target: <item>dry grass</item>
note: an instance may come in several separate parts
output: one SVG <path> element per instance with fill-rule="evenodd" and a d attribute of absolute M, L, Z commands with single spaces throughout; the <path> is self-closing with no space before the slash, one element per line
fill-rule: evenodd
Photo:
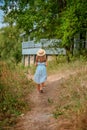
<path fill-rule="evenodd" d="M 48 62 L 47 71 L 48 71 L 48 75 L 59 73 L 64 73 L 65 71 L 69 71 L 68 70 L 73 72 L 74 70 L 74 72 L 79 70 L 82 69 L 82 65 L 83 67 L 86 63 L 87 65 L 87 62 L 85 60 L 79 59 L 78 59 L 74 61 L 69 62 L 71 63 L 67 63 L 66 59 L 65 61 L 65 56 L 64 58 L 60 57 L 56 60 L 55 56 L 53 59 L 53 60 Z"/>
<path fill-rule="evenodd" d="M 0 62 L 0 126 L 6 126 L 13 125 L 15 122 L 16 117 L 21 114 L 21 113 L 31 109 L 31 105 L 30 105 L 31 103 L 29 98 L 28 101 L 26 96 L 31 92 L 31 91 L 33 87 L 33 83 L 31 79 L 27 79 L 26 75 L 25 75 L 21 69 L 11 68 L 12 67 L 8 65 L 4 62 Z"/>
<path fill-rule="evenodd" d="M 59 89 L 58 96 L 58 103 L 56 106 L 54 113 L 54 117 L 57 118 L 61 118 L 59 117 L 66 118 L 72 123 L 73 120 L 73 127 L 71 124 L 72 130 L 86 130 L 87 128 L 87 108 L 86 110 L 87 104 L 87 62 L 85 61 L 75 61 L 68 64 L 66 63 L 68 62 L 56 62 L 56 60 L 54 58 L 53 60 L 48 62 L 47 71 L 48 71 L 48 75 L 59 73 L 63 73 L 62 74 L 66 71 L 77 72 L 73 75 L 72 75 L 66 79 L 61 79 L 58 88 Z M 30 100 L 26 98 L 26 94 L 28 96 L 31 91 L 33 87 L 33 83 L 31 79 L 27 79 L 26 74 L 29 71 L 31 75 L 34 74 L 35 68 L 34 64 L 30 67 L 24 69 L 24 70 L 17 68 L 19 69 L 13 68 L 13 69 L 9 67 L 6 63 L 2 62 L 0 62 L 0 121 L 1 119 L 0 124 L 1 126 L 5 126 L 8 124 L 13 125 L 14 123 L 14 115 L 18 115 L 25 111 L 28 108 L 29 111 L 30 109 Z"/>
<path fill-rule="evenodd" d="M 68 63 L 65 61 L 65 57 L 64 59 L 56 59 L 58 60 L 57 62 L 55 58 L 53 58 L 53 60 L 48 62 L 47 70 L 49 75 L 53 74 L 52 75 L 57 73 L 58 74 L 65 73 L 67 71 L 75 72 L 74 74 L 68 77 L 68 79 L 61 79 L 58 88 L 58 104 L 57 104 L 54 112 L 53 113 L 55 118 L 61 118 L 65 120 L 67 119 L 68 124 L 64 127 L 67 127 L 67 129 L 74 130 L 87 130 L 87 61 L 83 59 L 81 59 Z M 35 67 L 33 67 L 32 75 L 34 73 L 35 69 Z M 73 124 L 73 125 L 70 124 L 74 123 Z"/>
<path fill-rule="evenodd" d="M 54 116 L 55 118 L 59 118 L 61 116 L 64 118 L 66 118 L 72 122 L 73 120 L 73 125 L 72 130 L 87 130 L 87 66 L 85 61 L 85 64 L 84 64 L 80 62 L 77 63 L 73 66 L 75 72 L 76 69 L 77 72 L 73 75 L 72 75 L 67 79 L 63 79 L 61 80 L 59 85 L 58 88 L 60 88 L 60 94 L 58 94 L 59 98 L 58 105 L 56 107 L 56 111 L 55 109 Z M 79 67 L 77 64 L 79 63 Z"/>

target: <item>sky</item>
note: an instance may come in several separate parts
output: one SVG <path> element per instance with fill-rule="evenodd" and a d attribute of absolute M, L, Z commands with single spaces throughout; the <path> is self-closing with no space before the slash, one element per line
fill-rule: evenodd
<path fill-rule="evenodd" d="M 4 13 L 1 9 L 0 11 L 0 28 L 4 27 L 5 26 L 7 25 L 3 23 L 3 19 Z M 0 1 L 0 5 L 1 7 L 4 3 Z"/>
<path fill-rule="evenodd" d="M 2 10 L 0 10 L 0 28 L 4 26 L 6 25 L 3 23 L 3 18 L 4 14 Z"/>

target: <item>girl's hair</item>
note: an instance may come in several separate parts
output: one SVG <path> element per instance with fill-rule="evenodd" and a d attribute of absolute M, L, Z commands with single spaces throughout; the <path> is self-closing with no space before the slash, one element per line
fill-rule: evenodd
<path fill-rule="evenodd" d="M 36 56 L 36 62 L 46 62 L 47 58 L 46 60 L 46 55 L 42 56 Z"/>

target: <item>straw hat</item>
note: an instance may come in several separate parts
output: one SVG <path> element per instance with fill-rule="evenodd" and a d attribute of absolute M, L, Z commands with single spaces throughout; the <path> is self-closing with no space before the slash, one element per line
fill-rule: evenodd
<path fill-rule="evenodd" d="M 37 56 L 44 56 L 46 53 L 44 49 L 39 49 L 37 53 Z"/>

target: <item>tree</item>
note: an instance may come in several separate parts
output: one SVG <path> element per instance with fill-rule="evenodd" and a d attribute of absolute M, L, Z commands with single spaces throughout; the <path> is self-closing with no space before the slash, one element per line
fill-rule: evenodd
<path fill-rule="evenodd" d="M 29 34 L 30 32 L 31 37 L 35 37 L 40 38 L 45 37 L 50 38 L 58 36 L 56 35 L 57 25 L 58 27 L 59 14 L 63 9 L 66 5 L 66 1 L 64 0 L 60 1 L 62 0 L 55 0 L 57 1 L 51 0 L 36 0 L 24 1 L 20 0 L 18 3 L 16 0 L 12 2 L 12 1 L 7 0 L 6 2 L 5 0 L 5 7 L 4 5 L 6 13 L 9 12 L 6 16 L 7 17 L 12 17 L 12 20 L 14 17 L 17 26 L 20 28 L 23 28 L 26 32 L 27 33 Z M 7 7 L 8 7 L 9 4 L 10 8 L 10 12 Z M 15 3 L 16 1 L 16 5 Z"/>
<path fill-rule="evenodd" d="M 5 9 L 6 15 L 7 18 L 11 18 L 12 22 L 16 24 L 18 28 L 22 28 L 27 34 L 38 39 L 43 38 L 61 38 L 62 40 L 62 46 L 72 53 L 73 55 L 73 49 L 74 43 L 73 41 L 74 37 L 77 33 L 84 34 L 87 30 L 87 12 L 86 10 L 87 4 L 86 0 L 54 0 L 24 0 L 26 1 L 21 0 L 17 1 L 18 0 L 5 0 L 5 4 L 3 9 Z M 8 6 L 10 8 L 10 12 L 8 8 Z"/>
<path fill-rule="evenodd" d="M 19 31 L 15 26 L 11 27 L 8 26 L 8 27 L 3 28 L 0 34 L 0 51 L 1 49 L 0 53 L 1 51 L 0 57 L 1 55 L 1 59 L 3 59 L 7 60 L 8 59 L 13 61 L 17 63 L 21 60 L 21 44 L 19 36 Z"/>
<path fill-rule="evenodd" d="M 71 1 L 71 6 L 69 3 L 67 7 L 67 8 L 63 13 L 62 11 L 61 24 L 60 30 L 62 33 L 61 32 L 62 36 L 62 43 L 65 48 L 70 51 L 70 50 L 74 51 L 70 48 L 73 48 L 71 47 L 75 45 L 74 44 L 73 40 L 75 35 L 79 33 L 81 34 L 85 32 L 86 34 L 87 26 L 87 12 L 86 10 L 87 4 L 86 0 L 82 1 L 83 0 L 76 0 L 75 2 Z M 81 45 L 80 48 L 81 50 Z"/>

